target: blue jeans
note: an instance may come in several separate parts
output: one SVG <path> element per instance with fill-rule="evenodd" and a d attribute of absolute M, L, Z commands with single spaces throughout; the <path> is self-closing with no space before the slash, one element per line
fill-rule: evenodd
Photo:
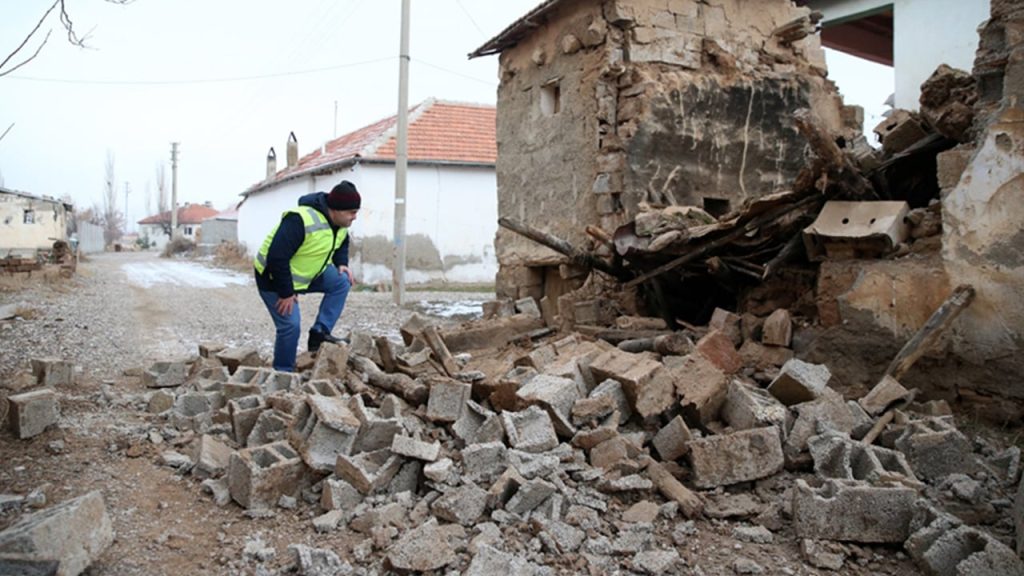
<path fill-rule="evenodd" d="M 343 310 L 351 285 L 347 275 L 340 273 L 334 265 L 328 265 L 324 272 L 313 281 L 305 293 L 319 292 L 324 294 L 316 319 L 310 330 L 330 334 Z M 289 316 L 280 315 L 275 308 L 278 298 L 277 293 L 272 291 L 260 291 L 260 295 L 273 319 L 276 329 L 273 368 L 280 371 L 294 371 L 298 345 L 301 333 L 301 319 L 298 301 Z"/>

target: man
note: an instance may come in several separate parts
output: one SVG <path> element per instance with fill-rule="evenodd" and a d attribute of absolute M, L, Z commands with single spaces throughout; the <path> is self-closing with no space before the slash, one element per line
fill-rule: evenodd
<path fill-rule="evenodd" d="M 257 288 L 276 326 L 273 369 L 284 371 L 294 371 L 298 344 L 301 330 L 298 294 L 317 292 L 324 294 L 316 319 L 308 333 L 308 350 L 315 353 L 323 342 L 340 342 L 331 333 L 344 307 L 347 295 L 355 280 L 348 266 L 349 228 L 356 218 L 361 202 L 360 194 L 350 181 L 342 181 L 328 193 L 320 192 L 301 196 L 296 207 L 283 213 L 281 220 L 267 236 L 254 260 Z"/>

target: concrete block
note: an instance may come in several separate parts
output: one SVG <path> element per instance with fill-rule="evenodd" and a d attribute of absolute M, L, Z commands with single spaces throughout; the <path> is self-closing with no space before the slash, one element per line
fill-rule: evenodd
<path fill-rule="evenodd" d="M 391 447 L 395 436 L 403 432 L 402 424 L 400 418 L 383 418 L 378 410 L 367 408 L 364 404 L 360 396 L 353 396 L 348 401 L 348 406 L 351 412 L 359 420 L 359 429 L 354 443 L 349 453 L 368 452 Z"/>
<path fill-rule="evenodd" d="M 71 386 L 74 382 L 74 365 L 69 361 L 56 358 L 31 359 L 31 369 L 34 380 L 37 385 L 48 387 L 65 386 Z"/>
<path fill-rule="evenodd" d="M 811 437 L 808 442 L 816 474 L 823 478 L 864 481 L 870 484 L 876 484 L 888 482 L 898 482 L 907 486 L 918 488 L 923 487 L 917 479 L 903 454 L 897 451 L 852 440 L 847 435 L 832 431 Z"/>
<path fill-rule="evenodd" d="M 515 392 L 520 406 L 524 407 L 535 405 L 543 408 L 553 415 L 557 414 L 563 419 L 569 419 L 575 402 L 581 396 L 575 381 L 565 378 L 543 374 L 539 374 L 529 380 Z"/>
<path fill-rule="evenodd" d="M 457 329 L 443 332 L 442 336 L 452 354 L 486 348 L 498 348 L 527 333 L 544 327 L 544 322 L 542 318 L 526 314 L 517 314 L 508 317 L 479 320 L 464 324 Z"/>
<path fill-rule="evenodd" d="M 789 347 L 792 339 L 792 319 L 788 310 L 784 309 L 777 309 L 765 319 L 762 329 L 762 343 L 768 346 Z"/>
<path fill-rule="evenodd" d="M 514 467 L 508 466 L 505 470 L 492 484 L 488 491 L 488 505 L 494 508 L 503 507 L 511 498 L 527 481 Z"/>
<path fill-rule="evenodd" d="M 324 342 L 320 347 L 316 354 L 316 358 L 311 375 L 311 379 L 315 380 L 320 379 L 344 381 L 348 371 L 348 365 L 349 349 L 347 345 L 343 343 L 338 343 Z"/>
<path fill-rule="evenodd" d="M 20 439 L 26 439 L 39 435 L 47 428 L 57 423 L 59 415 L 57 396 L 54 390 L 50 388 L 44 388 L 13 395 L 7 397 L 8 407 L 8 421 L 13 434 Z"/>
<path fill-rule="evenodd" d="M 791 406 L 799 403 L 811 401 L 817 398 L 826 387 L 832 375 L 827 366 L 807 363 L 797 359 L 792 359 L 783 366 L 779 374 L 768 387 L 769 392 L 787 406 Z"/>
<path fill-rule="evenodd" d="M 537 304 L 537 301 L 531 297 L 527 297 L 516 300 L 514 304 L 516 312 L 536 318 L 541 318 L 542 316 L 540 309 Z"/>
<path fill-rule="evenodd" d="M 227 470 L 230 463 L 230 457 L 234 451 L 226 444 L 213 436 L 204 434 L 200 439 L 195 448 L 192 459 L 194 464 L 192 468 L 192 474 L 200 479 L 215 478 L 223 475 Z"/>
<path fill-rule="evenodd" d="M 208 342 L 201 342 L 198 346 L 198 353 L 201 358 L 211 359 L 215 359 L 215 355 L 227 349 L 227 345 L 222 343 Z"/>
<path fill-rule="evenodd" d="M 594 359 L 590 365 L 590 370 L 598 381 L 612 379 L 620 383 L 633 409 L 645 416 L 658 414 L 669 408 L 674 401 L 672 374 L 664 371 L 661 363 L 649 354 L 637 354 L 613 349 L 605 352 Z"/>
<path fill-rule="evenodd" d="M 711 330 L 695 344 L 695 352 L 705 357 L 726 374 L 732 374 L 738 372 L 743 366 L 742 359 L 736 349 L 731 338 L 727 335 L 717 330 Z"/>
<path fill-rule="evenodd" d="M 0 555 L 17 555 L 27 563 L 33 563 L 59 561 L 59 569 L 55 572 L 42 572 L 56 574 L 60 576 L 76 576 L 84 571 L 101 556 L 113 541 L 113 529 L 102 495 L 99 491 L 94 491 L 24 517 L 0 533 Z M 8 563 L 0 558 L 0 567 Z"/>
<path fill-rule="evenodd" d="M 185 383 L 188 372 L 188 365 L 183 361 L 158 361 L 153 364 L 143 372 L 142 380 L 144 385 L 150 388 L 158 388 L 175 387 L 180 386 Z"/>
<path fill-rule="evenodd" d="M 258 395 L 252 395 L 228 401 L 228 410 L 231 422 L 234 439 L 240 445 L 244 446 L 259 415 L 268 408 L 264 399 Z"/>
<path fill-rule="evenodd" d="M 439 441 L 429 442 L 425 442 L 415 438 L 398 435 L 394 435 L 390 450 L 396 454 L 429 462 L 434 462 L 439 458 L 441 446 Z"/>
<path fill-rule="evenodd" d="M 609 470 L 615 467 L 624 461 L 638 456 L 639 450 L 635 445 L 620 435 L 616 435 L 595 446 L 590 451 L 590 464 L 594 467 Z"/>
<path fill-rule="evenodd" d="M 364 501 L 364 496 L 351 484 L 344 480 L 330 477 L 324 480 L 320 501 L 321 507 L 325 510 L 345 510 L 351 515 L 356 507 Z M 345 518 L 344 521 L 346 521 L 351 518 Z"/>
<path fill-rule="evenodd" d="M 874 129 L 882 144 L 883 149 L 888 156 L 896 154 L 908 148 L 929 134 L 917 114 L 896 108 L 890 116 L 882 120 Z"/>
<path fill-rule="evenodd" d="M 893 377 L 886 375 L 876 384 L 868 394 L 858 400 L 859 405 L 863 408 L 866 413 L 872 416 L 877 416 L 884 412 L 886 408 L 895 402 L 903 400 L 909 397 L 910 392 L 904 387 Z"/>
<path fill-rule="evenodd" d="M 932 417 L 909 422 L 895 442 L 896 449 L 905 454 L 912 468 L 919 477 L 929 482 L 934 482 L 950 474 L 957 473 L 971 475 L 979 469 L 980 464 L 973 452 L 973 448 L 969 439 L 956 429 L 951 417 Z"/>
<path fill-rule="evenodd" d="M 798 404 L 793 408 L 797 413 L 797 418 L 785 439 L 785 449 L 788 457 L 792 458 L 806 450 L 808 439 L 823 430 L 834 430 L 848 435 L 858 423 L 858 419 L 839 393 L 826 388 L 822 392 L 817 400 Z"/>
<path fill-rule="evenodd" d="M 764 478 L 781 470 L 784 464 L 784 460 L 779 430 L 774 426 L 691 440 L 689 457 L 694 471 L 694 484 L 701 488 L 709 488 Z"/>
<path fill-rule="evenodd" d="M 666 366 L 671 368 L 675 377 L 676 394 L 680 399 L 684 415 L 690 422 L 705 425 L 719 418 L 719 414 L 727 396 L 728 377 L 722 370 L 703 355 L 697 353 L 665 361 Z"/>
<path fill-rule="evenodd" d="M 736 379 L 729 381 L 726 399 L 721 411 L 722 419 L 735 430 L 743 430 L 768 426 L 774 426 L 783 431 L 787 430 L 788 409 L 772 395 L 765 390 L 745 383 Z"/>
<path fill-rule="evenodd" d="M 776 347 L 763 345 L 753 340 L 745 340 L 739 350 L 739 354 L 745 366 L 752 367 L 762 370 L 777 368 L 782 366 L 787 362 L 794 358 L 794 352 L 789 348 Z"/>
<path fill-rule="evenodd" d="M 621 383 L 613 379 L 605 379 L 598 384 L 590 393 L 589 398 L 598 398 L 604 396 L 608 396 L 613 401 L 614 405 L 620 416 L 620 420 L 624 422 L 630 419 L 633 412 L 628 398 L 623 388 Z"/>
<path fill-rule="evenodd" d="M 716 307 L 707 326 L 712 330 L 715 330 L 726 336 L 733 344 L 736 348 L 743 343 L 743 336 L 741 328 L 741 316 L 727 310 Z"/>
<path fill-rule="evenodd" d="M 523 516 L 536 508 L 555 493 L 557 489 L 555 485 L 542 479 L 535 479 L 527 481 L 519 487 L 517 491 L 509 498 L 505 505 L 505 510 L 511 513 Z"/>
<path fill-rule="evenodd" d="M 386 560 L 391 569 L 401 572 L 426 572 L 440 569 L 457 560 L 454 549 L 449 544 L 446 530 L 439 526 L 436 520 L 432 518 L 425 523 L 406 532 L 388 549 Z"/>
<path fill-rule="evenodd" d="M 558 439 L 550 417 L 547 412 L 536 406 L 531 406 L 526 409 L 518 412 L 501 412 L 500 417 L 510 444 L 514 448 L 529 452 L 542 452 L 553 448 L 558 445 Z"/>
<path fill-rule="evenodd" d="M 302 375 L 298 373 L 278 371 L 268 368 L 260 368 L 258 377 L 263 394 L 269 395 L 278 392 L 297 392 L 301 389 L 302 383 Z"/>
<path fill-rule="evenodd" d="M 250 396 L 258 396 L 262 395 L 262 388 L 257 384 L 253 384 L 246 382 L 236 382 L 228 381 L 223 384 L 222 391 L 226 401 L 229 401 Z"/>
<path fill-rule="evenodd" d="M 290 414 L 274 409 L 263 411 L 258 417 L 245 443 L 245 447 L 252 447 L 279 441 L 287 439 L 289 429 L 294 419 Z"/>
<path fill-rule="evenodd" d="M 455 470 L 454 462 L 448 458 L 443 458 L 425 465 L 423 471 L 426 478 L 434 482 L 445 483 L 452 480 Z"/>
<path fill-rule="evenodd" d="M 689 450 L 688 444 L 694 437 L 681 416 L 677 416 L 660 429 L 651 441 L 662 461 L 673 461 L 685 455 Z"/>
<path fill-rule="evenodd" d="M 507 447 L 502 442 L 490 442 L 467 446 L 462 452 L 463 473 L 470 478 L 477 479 L 488 479 L 498 475 L 508 467 Z"/>
<path fill-rule="evenodd" d="M 440 519 L 466 526 L 474 526 L 487 509 L 488 492 L 474 484 L 466 484 L 450 491 L 437 498 L 431 505 L 431 512 Z"/>
<path fill-rule="evenodd" d="M 474 556 L 463 576 L 492 576 L 496 574 L 513 574 L 518 575 L 539 574 L 538 568 L 525 559 L 498 550 L 488 545 L 484 544 L 478 547 Z"/>
<path fill-rule="evenodd" d="M 392 478 L 397 474 L 403 463 L 403 458 L 384 449 L 376 451 L 358 454 L 350 456 L 343 454 L 338 455 L 334 472 L 337 477 L 347 481 L 363 494 L 369 494 L 388 485 Z"/>
<path fill-rule="evenodd" d="M 452 423 L 458 420 L 466 408 L 466 403 L 471 397 L 472 386 L 468 384 L 449 379 L 436 379 L 431 383 L 426 415 L 427 419 L 436 422 Z"/>
<path fill-rule="evenodd" d="M 329 472 L 335 469 L 337 457 L 342 454 L 350 454 L 360 428 L 360 421 L 349 409 L 344 399 L 340 398 L 315 395 L 310 395 L 289 428 L 288 435 L 290 442 L 297 448 L 303 460 L 310 468 L 319 472 Z"/>
<path fill-rule="evenodd" d="M 476 436 L 482 426 L 489 416 L 495 415 L 492 411 L 469 399 L 466 404 L 466 408 L 460 417 L 452 425 L 452 431 L 456 438 L 460 439 L 463 443 L 468 444 L 477 443 Z"/>
<path fill-rule="evenodd" d="M 335 397 L 345 396 L 347 393 L 343 387 L 331 380 L 321 379 L 313 379 L 302 385 L 301 392 L 307 394 L 316 394 Z"/>
<path fill-rule="evenodd" d="M 867 543 L 901 543 L 909 537 L 914 503 L 918 496 L 917 491 L 909 487 L 871 486 L 863 483 L 829 480 L 820 488 L 814 489 L 802 479 L 798 479 L 793 492 L 792 511 L 794 528 L 798 537 Z"/>
<path fill-rule="evenodd" d="M 178 396 L 174 403 L 171 421 L 178 430 L 193 430 L 200 433 L 205 432 L 212 424 L 212 416 L 211 412 L 213 408 L 210 398 L 207 394 L 196 392 L 188 392 Z"/>
<path fill-rule="evenodd" d="M 253 347 L 242 347 L 238 348 L 232 348 L 219 352 L 215 356 L 228 370 L 232 375 L 242 366 L 246 366 L 257 367 L 262 365 L 262 361 L 259 356 L 257 349 Z"/>
<path fill-rule="evenodd" d="M 281 496 L 297 497 L 305 470 L 302 460 L 286 441 L 282 441 L 257 447 L 240 450 L 231 455 L 228 470 L 228 481 L 232 499 L 245 509 L 269 509 L 276 505 Z"/>
<path fill-rule="evenodd" d="M 617 406 L 614 398 L 610 395 L 603 394 L 603 395 L 579 399 L 573 405 L 571 413 L 572 423 L 577 426 L 598 421 L 608 416 L 616 410 Z"/>

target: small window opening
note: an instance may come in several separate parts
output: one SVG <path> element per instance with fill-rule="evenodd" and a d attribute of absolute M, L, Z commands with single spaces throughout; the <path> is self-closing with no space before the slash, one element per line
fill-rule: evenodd
<path fill-rule="evenodd" d="M 34 210 L 30 209 L 23 210 L 23 223 L 28 224 L 35 224 L 35 215 Z"/>
<path fill-rule="evenodd" d="M 703 200 L 703 208 L 707 213 L 716 218 L 723 216 L 729 213 L 730 209 L 730 203 L 728 199 L 724 199 L 705 197 Z"/>
<path fill-rule="evenodd" d="M 560 85 L 558 80 L 554 80 L 549 82 L 541 87 L 540 98 L 541 112 L 548 117 L 556 114 L 560 111 Z"/>

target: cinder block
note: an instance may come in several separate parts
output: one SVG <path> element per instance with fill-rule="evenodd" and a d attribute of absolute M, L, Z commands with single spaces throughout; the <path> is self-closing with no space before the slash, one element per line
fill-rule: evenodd
<path fill-rule="evenodd" d="M 471 398 L 472 386 L 468 384 L 449 379 L 437 379 L 431 383 L 426 415 L 428 419 L 434 422 L 452 423 L 458 420 L 466 408 L 466 402 Z"/>
<path fill-rule="evenodd" d="M 289 429 L 294 418 L 289 414 L 275 409 L 263 411 L 258 417 L 246 441 L 245 446 L 252 447 L 288 439 L 287 438 Z"/>
<path fill-rule="evenodd" d="M 306 403 L 292 423 L 288 435 L 291 444 L 297 447 L 302 459 L 310 468 L 319 472 L 329 472 L 335 469 L 336 460 L 339 455 L 351 453 L 360 427 L 359 419 L 351 412 L 342 398 L 312 395 L 307 397 Z"/>
<path fill-rule="evenodd" d="M 822 391 L 818 400 L 798 404 L 793 408 L 797 413 L 797 418 L 790 429 L 785 441 L 785 448 L 787 456 L 793 458 L 806 450 L 809 438 L 819 433 L 820 430 L 827 429 L 849 434 L 858 423 L 858 419 L 839 393 L 827 388 Z"/>
<path fill-rule="evenodd" d="M 898 482 L 911 487 L 924 487 L 917 479 L 902 453 L 897 451 L 852 440 L 847 435 L 833 431 L 809 438 L 808 443 L 816 474 L 823 478 L 862 481 L 872 484 L 887 482 Z"/>
<path fill-rule="evenodd" d="M 498 475 L 508 467 L 507 447 L 501 442 L 489 442 L 467 446 L 462 452 L 463 473 L 470 478 L 477 479 L 488 479 Z"/>
<path fill-rule="evenodd" d="M 550 417 L 547 412 L 536 406 L 532 406 L 518 412 L 503 412 L 500 416 L 511 447 L 528 452 L 542 452 L 553 448 L 558 445 L 558 439 Z"/>
<path fill-rule="evenodd" d="M 529 380 L 517 390 L 516 395 L 522 407 L 537 405 L 551 412 L 557 413 L 564 419 L 569 419 L 574 403 L 579 397 L 579 390 L 574 380 L 544 374 L 539 374 Z"/>
<path fill-rule="evenodd" d="M 347 481 L 331 477 L 324 481 L 321 497 L 321 507 L 325 510 L 346 510 L 350 516 L 355 508 L 363 501 L 364 497 L 358 490 Z M 345 518 L 342 520 L 347 522 L 350 518 Z"/>
<path fill-rule="evenodd" d="M 573 424 L 578 426 L 583 424 L 597 421 L 610 415 L 617 408 L 615 400 L 611 395 L 603 394 L 602 395 L 579 399 L 574 404 L 571 412 Z"/>
<path fill-rule="evenodd" d="M 376 451 L 363 453 L 350 456 L 343 454 L 338 455 L 334 472 L 337 477 L 347 481 L 363 494 L 369 494 L 379 489 L 386 487 L 402 466 L 403 458 L 384 449 Z"/>
<path fill-rule="evenodd" d="M 436 461 L 439 457 L 441 447 L 440 442 L 436 441 L 432 442 L 424 442 L 416 438 L 399 435 L 394 435 L 390 450 L 395 454 L 428 462 Z"/>
<path fill-rule="evenodd" d="M 234 438 L 238 444 L 244 446 L 260 413 L 268 408 L 262 396 L 252 395 L 230 400 L 227 405 L 231 421 Z"/>
<path fill-rule="evenodd" d="M 109 547 L 113 540 L 112 522 L 107 513 L 103 497 L 99 491 L 94 491 L 24 517 L 0 533 L 0 555 L 20 555 L 28 561 L 59 561 L 59 570 L 54 574 L 74 576 L 82 573 Z"/>
<path fill-rule="evenodd" d="M 717 330 L 712 330 L 695 344 L 695 351 L 705 357 L 726 374 L 732 374 L 738 372 L 743 366 L 742 359 L 736 349 L 730 337 Z"/>
<path fill-rule="evenodd" d="M 767 388 L 769 392 L 787 406 L 791 406 L 799 403 L 811 401 L 817 398 L 826 387 L 831 377 L 829 369 L 823 365 L 810 364 L 794 358 L 786 363 L 782 368 L 780 373 Z"/>
<path fill-rule="evenodd" d="M 673 461 L 685 455 L 689 450 L 688 443 L 694 438 L 681 416 L 677 416 L 660 429 L 651 442 L 663 461 Z"/>
<path fill-rule="evenodd" d="M 236 372 L 240 366 L 248 366 L 257 367 L 262 365 L 257 349 L 253 347 L 243 347 L 241 348 L 232 348 L 219 352 L 215 356 L 228 370 L 232 375 Z"/>
<path fill-rule="evenodd" d="M 144 385 L 150 388 L 178 387 L 185 383 L 188 371 L 188 365 L 183 361 L 157 361 L 143 372 L 142 380 Z"/>
<path fill-rule="evenodd" d="M 226 472 L 230 463 L 230 458 L 234 451 L 224 443 L 212 436 L 204 434 L 200 439 L 192 456 L 194 464 L 192 474 L 198 478 L 203 479 L 220 477 Z"/>
<path fill-rule="evenodd" d="M 348 406 L 359 422 L 359 429 L 354 444 L 348 453 L 369 452 L 391 447 L 394 437 L 403 431 L 400 419 L 396 418 L 382 418 L 379 411 L 365 406 L 360 396 L 353 396 L 348 401 Z"/>
<path fill-rule="evenodd" d="M 768 426 L 774 426 L 783 431 L 788 430 L 787 421 L 789 413 L 787 408 L 773 396 L 765 390 L 745 383 L 734 378 L 729 384 L 726 399 L 721 412 L 722 419 L 735 430 L 743 430 Z"/>
<path fill-rule="evenodd" d="M 784 464 L 784 460 L 779 430 L 774 427 L 768 427 L 691 440 L 689 457 L 694 471 L 694 484 L 701 488 L 709 488 L 764 478 L 781 470 Z"/>
<path fill-rule="evenodd" d="M 304 466 L 301 458 L 286 441 L 282 441 L 257 447 L 244 449 L 231 454 L 228 473 L 229 488 L 232 499 L 244 508 L 249 509 L 271 508 L 278 502 L 281 496 L 297 497 L 304 473 Z"/>
<path fill-rule="evenodd" d="M 347 345 L 343 343 L 337 343 L 325 342 L 320 347 L 316 354 L 316 358 L 311 376 L 313 380 L 320 379 L 344 381 L 348 371 L 347 365 L 349 356 L 349 349 Z"/>
<path fill-rule="evenodd" d="M 820 488 L 813 488 L 801 479 L 797 479 L 793 494 L 793 524 L 798 537 L 867 543 L 901 543 L 909 537 L 914 503 L 918 496 L 917 491 L 907 487 L 882 486 L 874 487 L 860 482 L 828 481 Z"/>
<path fill-rule="evenodd" d="M 589 398 L 597 398 L 603 396 L 607 396 L 611 398 L 614 404 L 615 408 L 619 413 L 620 417 L 620 421 L 625 422 L 632 416 L 632 410 L 629 400 L 621 384 L 617 381 L 613 379 L 605 379 L 598 384 L 590 393 Z"/>
<path fill-rule="evenodd" d="M 58 405 L 57 396 L 54 390 L 49 388 L 43 388 L 7 397 L 8 405 L 8 421 L 13 434 L 20 439 L 31 438 L 44 432 L 46 428 L 57 423 L 58 419 Z"/>
<path fill-rule="evenodd" d="M 666 359 L 665 365 L 671 368 L 675 377 L 676 394 L 680 399 L 684 415 L 691 423 L 705 425 L 717 419 L 727 396 L 728 376 L 702 354 L 691 354 L 680 358 Z"/>
<path fill-rule="evenodd" d="M 766 318 L 762 328 L 762 343 L 768 346 L 789 347 L 792 339 L 792 319 L 788 310 L 784 309 L 778 309 Z"/>
<path fill-rule="evenodd" d="M 209 395 L 198 392 L 188 392 L 178 396 L 174 403 L 171 421 L 178 430 L 193 430 L 203 434 L 212 424 L 212 405 Z"/>
<path fill-rule="evenodd" d="M 911 466 L 917 475 L 928 482 L 934 482 L 950 474 L 957 473 L 970 475 L 977 471 L 980 465 L 975 456 L 970 440 L 957 430 L 951 417 L 931 417 L 909 422 L 895 442 L 896 449 L 905 454 Z"/>
<path fill-rule="evenodd" d="M 65 360 L 54 358 L 42 358 L 40 359 L 31 359 L 31 365 L 32 373 L 36 384 L 47 387 L 64 386 L 71 386 L 74 382 L 74 365 L 70 362 Z"/>
<path fill-rule="evenodd" d="M 873 129 L 880 139 L 885 153 L 890 156 L 898 153 L 908 148 L 925 137 L 928 133 L 918 115 L 898 108 L 888 117 L 884 119 Z"/>
<path fill-rule="evenodd" d="M 343 387 L 333 381 L 324 379 L 311 380 L 302 385 L 301 392 L 308 394 L 317 394 L 327 396 L 338 397 L 345 396 L 346 392 Z"/>

